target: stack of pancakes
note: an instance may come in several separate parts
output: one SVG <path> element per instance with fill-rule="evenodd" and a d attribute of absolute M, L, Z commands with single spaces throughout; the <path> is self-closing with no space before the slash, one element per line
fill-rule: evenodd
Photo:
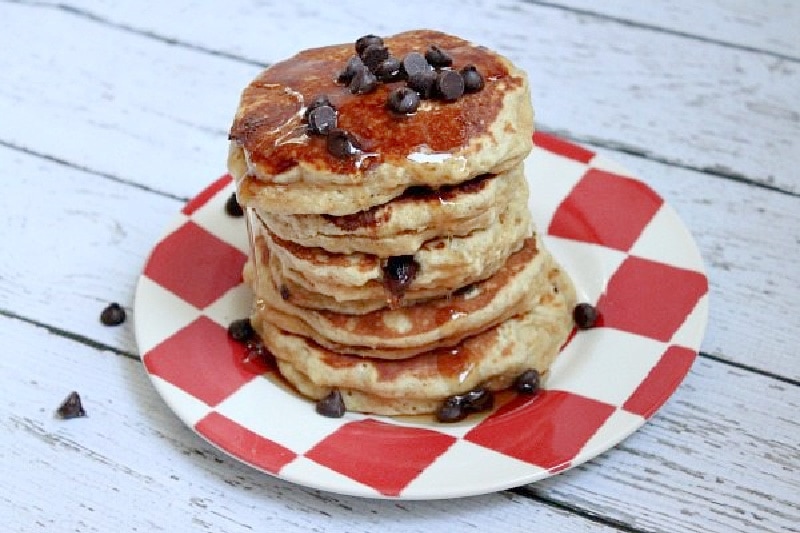
<path fill-rule="evenodd" d="M 348 410 L 386 414 L 434 413 L 448 398 L 478 389 L 492 391 L 508 388 L 520 374 L 531 368 L 544 375 L 571 329 L 575 294 L 570 280 L 544 248 L 531 223 L 523 161 L 532 148 L 533 116 L 526 76 L 505 58 L 454 36 L 432 31 L 410 31 L 383 40 L 390 53 L 398 58 L 436 46 L 451 56 L 453 71 L 472 64 L 486 81 L 482 89 L 452 101 L 425 98 L 415 112 L 401 115 L 387 108 L 388 95 L 404 81 L 384 82 L 365 94 L 354 94 L 338 76 L 354 52 L 353 43 L 307 50 L 262 72 L 244 91 L 230 134 L 229 170 L 236 180 L 238 201 L 247 209 L 253 254 L 244 272 L 257 297 L 251 323 L 276 360 L 282 376 L 305 396 L 319 400 L 338 390 Z M 323 94 L 336 110 L 337 128 L 351 137 L 354 146 L 347 154 L 331 152 L 324 136 L 308 132 L 308 103 Z"/>

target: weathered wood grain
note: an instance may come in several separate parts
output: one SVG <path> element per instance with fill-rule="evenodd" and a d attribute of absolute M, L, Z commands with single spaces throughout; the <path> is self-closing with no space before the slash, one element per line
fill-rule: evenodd
<path fill-rule="evenodd" d="M 386 12 L 356 1 L 322 4 L 308 1 L 269 5 L 241 1 L 227 4 L 229 16 L 220 17 L 214 4 L 169 3 L 160 7 L 157 16 L 132 4 L 76 4 L 52 8 L 21 6 L 11 10 L 21 35 L 9 34 L 9 43 L 22 42 L 44 59 L 57 55 L 55 65 L 75 63 L 61 57 L 74 45 L 86 56 L 111 94 L 127 95 L 132 84 L 123 67 L 141 77 L 141 94 L 149 103 L 137 104 L 116 96 L 113 108 L 137 115 L 142 104 L 165 121 L 167 131 L 193 124 L 207 130 L 225 130 L 230 120 L 231 106 L 246 76 L 230 60 L 222 70 L 172 49 L 167 57 L 162 52 L 165 40 L 174 39 L 199 55 L 208 55 L 198 49 L 217 51 L 254 61 L 273 62 L 309 46 L 351 39 L 366 32 L 388 33 L 429 24 L 465 36 L 505 53 L 529 72 L 540 126 L 725 175 L 743 177 L 798 193 L 800 180 L 789 164 L 800 151 L 800 109 L 795 95 L 800 93 L 800 67 L 798 63 L 668 34 L 536 3 L 438 2 L 432 6 L 420 1 L 405 2 L 403 8 Z M 77 42 L 58 51 L 43 50 L 24 29 L 29 20 L 75 25 L 81 30 L 66 38 Z M 169 85 L 160 76 L 171 57 L 176 56 Z M 785 17 L 800 25 L 800 9 L 788 10 Z M 100 52 L 85 42 L 107 42 Z M 102 166 L 104 170 L 119 172 L 118 167 Z M 153 64 L 149 71 L 141 62 Z M 41 64 L 30 67 L 41 72 Z"/>

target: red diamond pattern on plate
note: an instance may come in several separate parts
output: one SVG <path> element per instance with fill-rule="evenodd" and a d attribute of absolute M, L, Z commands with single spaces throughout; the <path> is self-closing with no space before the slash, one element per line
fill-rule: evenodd
<path fill-rule="evenodd" d="M 642 182 L 591 167 L 556 210 L 548 230 L 551 235 L 605 246 L 623 251 L 629 250 L 663 203 L 663 199 Z"/>
<path fill-rule="evenodd" d="M 600 298 L 597 305 L 600 315 L 596 324 L 602 326 L 611 327 L 649 337 L 664 342 L 669 341 L 703 295 L 707 292 L 708 286 L 706 277 L 700 272 L 683 269 L 629 255 L 609 281 L 606 291 Z"/>
<path fill-rule="evenodd" d="M 570 159 L 583 163 L 589 163 L 593 158 L 595 153 L 578 145 L 542 132 L 536 132 L 533 136 L 533 141 L 535 146 Z"/>
<path fill-rule="evenodd" d="M 454 437 L 426 429 L 398 426 L 372 419 L 367 419 L 344 424 L 336 431 L 320 442 L 305 454 L 306 457 L 370 487 L 387 496 L 397 496 L 414 479 L 438 457 L 444 453 L 455 441 Z M 392 456 L 391 466 L 387 467 L 386 456 Z"/>
<path fill-rule="evenodd" d="M 181 211 L 185 215 L 190 216 L 209 201 L 232 181 L 232 176 L 228 174 L 225 174 L 212 183 L 186 204 Z"/>
<path fill-rule="evenodd" d="M 144 274 L 154 281 L 196 307 L 202 309 L 215 301 L 232 288 L 242 282 L 242 270 L 247 258 L 240 250 L 212 235 L 193 222 L 189 221 L 162 240 L 154 249 L 146 265 Z"/>
<path fill-rule="evenodd" d="M 255 377 L 271 370 L 266 364 L 248 358 L 243 345 L 230 339 L 226 329 L 205 316 L 201 316 L 145 354 L 143 360 L 148 372 L 165 380 L 211 406 L 215 406 L 243 385 Z"/>
<path fill-rule="evenodd" d="M 564 391 L 544 390 L 532 398 L 520 396 L 505 405 L 465 435 L 466 440 L 520 460 L 554 471 L 564 469 L 615 410 L 614 406 Z"/>
<path fill-rule="evenodd" d="M 216 412 L 211 412 L 194 426 L 196 431 L 221 448 L 258 468 L 262 469 L 276 475 L 284 466 L 296 458 L 297 454 L 281 445 L 257 434 Z"/>
<path fill-rule="evenodd" d="M 622 408 L 627 411 L 648 418 L 652 416 L 657 410 L 673 393 L 688 372 L 696 356 L 696 351 L 684 347 L 676 346 L 670 346 L 658 362 L 625 403 Z"/>

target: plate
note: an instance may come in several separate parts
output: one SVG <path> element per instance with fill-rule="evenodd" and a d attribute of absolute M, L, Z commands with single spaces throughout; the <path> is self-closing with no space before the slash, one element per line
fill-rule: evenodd
<path fill-rule="evenodd" d="M 183 208 L 151 253 L 135 291 L 135 331 L 144 367 L 167 405 L 200 436 L 237 459 L 277 477 L 314 488 L 363 497 L 411 499 L 449 498 L 492 492 L 544 479 L 589 460 L 614 446 L 646 422 L 677 388 L 695 359 L 707 323 L 708 284 L 697 247 L 678 215 L 657 193 L 613 161 L 584 148 L 547 134 L 536 134 L 534 150 L 525 163 L 533 218 L 549 249 L 573 277 L 581 301 L 596 303 L 601 316 L 595 328 L 574 334 L 555 361 L 543 391 L 531 398 L 505 393 L 492 413 L 453 424 L 438 424 L 430 418 L 379 417 L 348 412 L 341 420 L 317 416 L 313 403 L 298 396 L 280 380 L 269 363 L 248 357 L 242 346 L 228 339 L 226 325 L 249 314 L 252 296 L 240 275 L 249 250 L 244 220 L 226 216 L 223 205 L 234 189 L 230 176 L 220 177 Z"/>

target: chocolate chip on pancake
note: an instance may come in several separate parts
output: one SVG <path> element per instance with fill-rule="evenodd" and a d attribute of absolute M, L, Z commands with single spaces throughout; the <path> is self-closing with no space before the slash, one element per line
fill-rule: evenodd
<path fill-rule="evenodd" d="M 355 136 L 342 129 L 334 128 L 328 132 L 326 144 L 329 153 L 339 158 L 347 158 L 357 155 L 360 151 L 359 144 Z"/>
<path fill-rule="evenodd" d="M 375 68 L 375 73 L 379 81 L 384 83 L 388 83 L 403 80 L 406 75 L 401 61 L 395 57 L 390 56 Z"/>
<path fill-rule="evenodd" d="M 439 69 L 452 66 L 453 62 L 452 57 L 436 45 L 431 45 L 426 52 L 424 56 L 428 63 L 434 68 Z"/>
<path fill-rule="evenodd" d="M 534 369 L 529 369 L 516 377 L 513 384 L 514 390 L 521 394 L 531 395 L 537 393 L 540 387 L 540 375 L 538 371 Z"/>
<path fill-rule="evenodd" d="M 358 70 L 351 79 L 348 86 L 351 93 L 361 95 L 375 91 L 378 85 L 377 78 L 366 65 Z"/>
<path fill-rule="evenodd" d="M 365 48 L 361 54 L 361 58 L 364 64 L 371 72 L 375 72 L 380 65 L 389 58 L 389 50 L 384 45 L 372 44 Z"/>
<path fill-rule="evenodd" d="M 358 71 L 366 67 L 358 55 L 350 57 L 342 71 L 340 71 L 336 79 L 340 83 L 349 84 Z"/>
<path fill-rule="evenodd" d="M 384 284 L 391 295 L 397 298 L 401 297 L 417 275 L 419 269 L 419 265 L 412 255 L 389 257 L 384 268 Z"/>
<path fill-rule="evenodd" d="M 333 107 L 326 105 L 321 105 L 315 108 L 308 114 L 308 128 L 310 133 L 320 135 L 327 135 L 330 131 L 336 127 L 337 121 L 337 114 Z"/>
<path fill-rule="evenodd" d="M 454 101 L 461 97 L 464 94 L 465 86 L 463 78 L 460 73 L 450 70 L 440 72 L 436 80 L 436 90 L 438 95 L 444 100 L 450 102 Z"/>
<path fill-rule="evenodd" d="M 420 102 L 420 97 L 418 93 L 409 87 L 397 87 L 390 93 L 387 103 L 388 107 L 394 112 L 398 114 L 412 114 L 418 109 Z"/>
<path fill-rule="evenodd" d="M 408 87 L 419 93 L 420 98 L 425 99 L 429 99 L 433 97 L 437 80 L 437 75 L 435 71 L 429 70 L 421 70 L 409 75 L 408 80 Z"/>
<path fill-rule="evenodd" d="M 483 89 L 485 83 L 483 77 L 474 65 L 468 65 L 460 70 L 464 83 L 464 91 L 467 93 L 472 93 L 477 92 Z"/>
<path fill-rule="evenodd" d="M 355 43 L 355 49 L 357 54 L 361 56 L 368 46 L 372 45 L 383 46 L 384 40 L 379 36 L 372 34 L 367 34 L 357 39 Z"/>
<path fill-rule="evenodd" d="M 423 54 L 413 51 L 405 55 L 402 61 L 403 69 L 408 77 L 410 77 L 421 72 L 426 72 L 432 70 L 432 68 Z"/>

